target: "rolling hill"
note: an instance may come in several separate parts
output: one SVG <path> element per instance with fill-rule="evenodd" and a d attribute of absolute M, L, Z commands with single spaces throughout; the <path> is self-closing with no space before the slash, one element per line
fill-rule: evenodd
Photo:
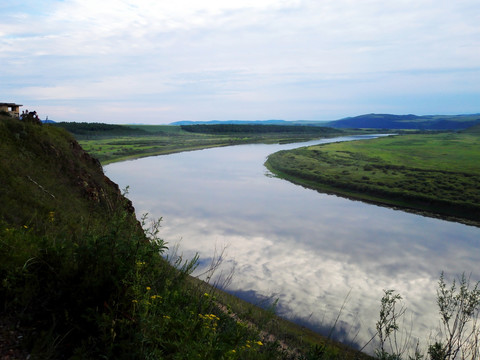
<path fill-rule="evenodd" d="M 287 121 L 285 120 L 256 120 L 252 121 L 242 120 L 228 120 L 222 121 L 218 120 L 206 121 L 179 121 L 170 124 L 172 125 L 209 125 L 214 124 L 259 125 L 293 125 L 297 126 L 301 125 L 308 126 L 326 126 L 336 128 L 353 128 L 376 129 L 430 130 L 460 130 L 468 128 L 476 124 L 480 124 L 480 114 L 450 115 L 424 115 L 420 116 L 411 114 L 404 115 L 384 114 L 378 114 L 372 113 L 330 121 L 302 120 Z"/>
<path fill-rule="evenodd" d="M 330 122 L 326 125 L 336 128 L 365 128 L 388 129 L 430 130 L 459 130 L 468 128 L 476 124 L 480 124 L 480 114 L 462 115 L 431 115 L 419 116 L 411 114 L 405 115 L 379 114 L 366 114 L 358 116 L 342 119 Z"/>

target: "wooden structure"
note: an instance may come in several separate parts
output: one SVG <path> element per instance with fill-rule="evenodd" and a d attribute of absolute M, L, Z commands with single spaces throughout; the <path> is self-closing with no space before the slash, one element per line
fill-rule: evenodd
<path fill-rule="evenodd" d="M 20 107 L 24 105 L 22 105 L 13 103 L 0 103 L 0 111 L 3 111 L 7 112 L 11 115 L 18 118 L 20 117 Z"/>

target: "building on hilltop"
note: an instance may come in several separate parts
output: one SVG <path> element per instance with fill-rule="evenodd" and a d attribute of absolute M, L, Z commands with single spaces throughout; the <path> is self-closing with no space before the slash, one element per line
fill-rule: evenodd
<path fill-rule="evenodd" d="M 13 103 L 0 103 L 0 112 L 6 112 L 10 114 L 12 116 L 19 118 L 20 116 L 20 107 L 24 105 L 22 105 Z"/>

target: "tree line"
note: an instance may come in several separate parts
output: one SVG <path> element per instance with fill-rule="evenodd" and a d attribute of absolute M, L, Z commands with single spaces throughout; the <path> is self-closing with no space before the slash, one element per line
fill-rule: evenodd
<path fill-rule="evenodd" d="M 276 125 L 254 124 L 215 124 L 211 125 L 201 124 L 195 125 L 181 125 L 182 130 L 194 133 L 213 134 L 255 133 L 255 134 L 274 133 L 290 133 L 313 134 L 325 135 L 342 133 L 341 131 L 333 128 L 316 126 L 292 125 Z"/>

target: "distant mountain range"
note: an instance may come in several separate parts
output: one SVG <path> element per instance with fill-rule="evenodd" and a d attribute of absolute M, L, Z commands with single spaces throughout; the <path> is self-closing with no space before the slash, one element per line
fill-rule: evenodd
<path fill-rule="evenodd" d="M 432 130 L 458 130 L 467 128 L 480 123 L 480 114 L 458 115 L 431 115 L 419 116 L 410 114 L 406 115 L 378 114 L 368 114 L 346 118 L 335 121 L 329 122 L 327 126 L 338 128 L 366 128 L 389 129 L 409 129 Z"/>
<path fill-rule="evenodd" d="M 321 121 L 299 120 L 295 121 L 277 120 L 259 120 L 255 121 L 241 120 L 230 120 L 222 121 L 218 120 L 206 121 L 179 121 L 170 124 L 173 125 L 217 124 L 253 124 L 292 125 L 326 126 L 336 128 L 361 128 L 384 129 L 405 129 L 428 130 L 460 130 L 465 129 L 480 123 L 480 114 L 455 115 L 429 115 L 419 116 L 411 114 L 405 115 L 381 114 L 368 114 L 331 121 Z"/>

